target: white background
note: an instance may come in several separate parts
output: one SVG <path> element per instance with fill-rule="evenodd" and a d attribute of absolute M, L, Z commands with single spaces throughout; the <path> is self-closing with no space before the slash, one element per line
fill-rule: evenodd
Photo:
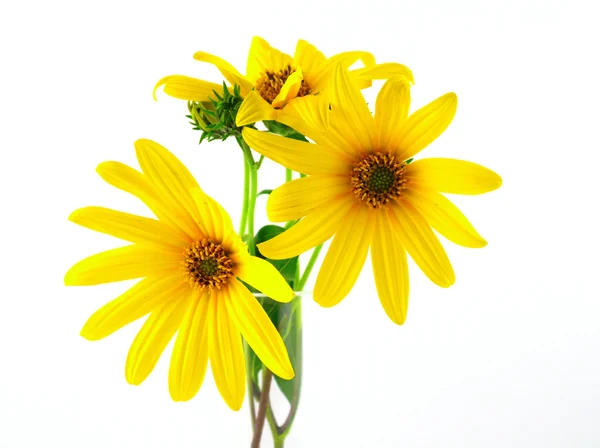
<path fill-rule="evenodd" d="M 411 264 L 411 304 L 407 323 L 400 328 L 389 321 L 379 305 L 369 263 L 351 294 L 338 307 L 324 310 L 309 299 L 304 302 L 305 370 L 300 413 L 286 447 L 600 447 L 600 295 L 598 291 L 598 168 L 599 86 L 597 15 L 592 1 L 398 1 L 208 2 L 154 2 L 3 2 L 0 8 L 0 182 L 1 190 L 0 379 L 0 447 L 242 447 L 250 445 L 248 405 L 235 414 L 222 403 L 210 374 L 195 399 L 184 404 L 170 401 L 167 384 L 168 352 L 142 387 L 129 386 L 124 379 L 125 356 L 141 322 L 136 322 L 103 341 L 91 343 L 78 336 L 80 328 L 92 312 L 127 288 L 125 283 L 85 288 L 65 288 L 62 276 L 73 263 L 95 252 L 118 246 L 118 241 L 67 222 L 70 211 L 88 204 L 146 214 L 138 200 L 107 185 L 94 173 L 97 163 L 113 159 L 136 165 L 132 142 L 141 137 L 158 140 L 189 165 L 203 187 L 239 219 L 242 160 L 234 142 L 197 145 L 198 134 L 185 122 L 186 104 L 161 94 L 155 103 L 151 94 L 155 82 L 164 75 L 179 73 L 220 81 L 218 71 L 191 59 L 197 49 L 221 55 L 243 71 L 251 36 L 257 34 L 291 54 L 299 37 L 311 41 L 327 55 L 350 49 L 369 49 L 380 62 L 399 61 L 411 67 L 415 73 L 414 106 L 419 107 L 450 90 L 459 95 L 458 115 L 446 133 L 422 154 L 470 159 L 496 170 L 505 180 L 501 189 L 487 195 L 455 199 L 489 243 L 485 249 L 466 249 L 444 242 L 457 274 L 457 283 L 448 291 L 434 286 Z M 283 182 L 283 170 L 272 165 L 262 172 L 261 189 Z M 372 104 L 377 89 L 365 93 Z M 264 196 L 257 207 L 264 212 Z"/>

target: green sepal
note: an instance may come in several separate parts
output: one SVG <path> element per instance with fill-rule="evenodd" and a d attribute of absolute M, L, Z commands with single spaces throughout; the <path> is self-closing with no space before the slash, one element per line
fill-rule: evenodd
<path fill-rule="evenodd" d="M 271 133 L 305 142 L 309 142 L 308 141 L 305 136 L 294 129 L 284 124 L 275 121 L 269 120 L 264 120 L 263 122 L 265 126 Z"/>

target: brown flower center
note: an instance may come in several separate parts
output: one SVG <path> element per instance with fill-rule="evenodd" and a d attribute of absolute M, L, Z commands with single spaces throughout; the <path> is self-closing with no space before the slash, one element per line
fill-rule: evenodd
<path fill-rule="evenodd" d="M 227 255 L 222 246 L 211 241 L 205 238 L 205 239 L 193 242 L 184 252 L 184 261 L 182 261 L 183 269 L 190 285 L 198 289 L 207 289 L 211 290 L 214 288 L 220 289 L 233 275 L 233 262 Z"/>
<path fill-rule="evenodd" d="M 264 99 L 271 104 L 279 94 L 288 77 L 292 75 L 295 71 L 289 64 L 284 69 L 277 71 L 266 71 L 260 76 L 256 83 L 255 88 Z M 296 97 L 301 97 L 310 94 L 311 90 L 305 80 L 302 80 L 300 88 Z"/>
<path fill-rule="evenodd" d="M 365 202 L 370 208 L 378 208 L 386 204 L 392 199 L 401 195 L 401 191 L 405 188 L 406 181 L 403 177 L 404 168 L 406 164 L 396 159 L 395 155 L 378 152 L 366 156 L 357 163 L 354 167 L 351 174 L 351 183 L 353 192 L 357 198 Z"/>

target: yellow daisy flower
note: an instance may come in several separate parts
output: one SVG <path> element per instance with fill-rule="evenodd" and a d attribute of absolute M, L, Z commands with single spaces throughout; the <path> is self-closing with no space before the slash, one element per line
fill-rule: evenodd
<path fill-rule="evenodd" d="M 285 113 L 285 106 L 302 98 L 320 93 L 327 87 L 335 66 L 342 64 L 346 69 L 360 59 L 366 67 L 350 71 L 351 75 L 363 88 L 370 86 L 373 79 L 385 79 L 398 75 L 403 75 L 412 81 L 412 73 L 407 67 L 396 63 L 376 64 L 372 54 L 362 51 L 346 52 L 327 58 L 312 45 L 303 40 L 298 40 L 294 58 L 272 47 L 262 38 L 254 37 L 251 44 L 245 76 L 225 60 L 211 54 L 199 51 L 193 56 L 197 60 L 215 65 L 230 84 L 240 86 L 240 95 L 246 99 L 239 108 L 237 124 L 239 126 L 267 119 L 274 120 Z M 182 75 L 171 75 L 160 80 L 153 91 L 164 85 L 164 92 L 173 97 L 190 101 L 208 101 L 209 97 L 214 96 L 213 91 L 222 92 L 221 85 Z M 322 101 L 321 106 L 325 111 L 329 105 Z"/>
<path fill-rule="evenodd" d="M 81 335 L 90 340 L 100 340 L 133 321 L 150 314 L 131 346 L 126 363 L 126 379 L 130 384 L 140 385 L 151 372 L 169 341 L 177 334 L 169 369 L 169 388 L 172 399 L 176 401 L 190 400 L 197 393 L 203 381 L 209 359 L 218 390 L 230 408 L 237 410 L 241 407 L 245 392 L 245 368 L 241 334 L 258 356 L 273 373 L 285 379 L 291 379 L 294 374 L 284 343 L 264 310 L 242 281 L 280 302 L 289 302 L 295 294 L 276 269 L 265 260 L 249 255 L 246 245 L 234 231 L 230 218 L 217 202 L 203 192 L 191 174 L 177 158 L 162 146 L 149 140 L 140 140 L 135 143 L 137 157 L 143 173 L 118 162 L 104 162 L 96 170 L 108 183 L 140 198 L 159 220 L 129 214 L 100 207 L 87 207 L 73 212 L 69 219 L 79 225 L 123 239 L 134 244 L 94 255 L 75 264 L 65 275 L 65 284 L 71 286 L 93 285 L 139 278 L 144 278 L 123 294 L 94 313 L 83 327 Z"/>
<path fill-rule="evenodd" d="M 358 88 L 343 67 L 337 67 L 330 92 L 332 107 L 328 130 L 324 132 L 309 125 L 319 111 L 304 109 L 306 122 L 295 121 L 298 130 L 316 143 L 306 143 L 247 128 L 243 129 L 243 137 L 250 147 L 281 164 L 309 176 L 284 184 L 270 194 L 267 206 L 268 217 L 273 221 L 301 220 L 284 233 L 258 246 L 262 254 L 273 259 L 282 259 L 298 255 L 324 242 L 335 235 L 316 280 L 313 299 L 325 307 L 336 305 L 346 296 L 354 284 L 370 250 L 379 299 L 390 319 L 399 325 L 406 321 L 409 286 L 406 251 L 426 275 L 439 286 L 448 287 L 454 283 L 455 275 L 447 256 L 432 228 L 453 242 L 468 247 L 482 247 L 487 244 L 465 217 L 442 193 L 479 194 L 499 188 L 502 178 L 488 169 L 468 161 L 440 158 L 427 158 L 411 162 L 413 157 L 442 134 L 454 117 L 458 100 L 454 92 L 444 95 L 409 116 L 410 98 L 409 81 L 399 77 L 386 82 L 376 99 L 376 114 L 372 116 Z"/>

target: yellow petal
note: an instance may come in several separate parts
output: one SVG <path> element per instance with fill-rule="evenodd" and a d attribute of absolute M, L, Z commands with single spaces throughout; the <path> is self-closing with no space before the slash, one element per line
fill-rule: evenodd
<path fill-rule="evenodd" d="M 97 172 L 106 182 L 115 187 L 134 195 L 144 202 L 160 221 L 164 223 L 175 233 L 179 235 L 182 240 L 190 239 L 180 227 L 176 220 L 172 218 L 168 209 L 161 201 L 157 199 L 157 193 L 147 177 L 138 171 L 128 166 L 118 162 L 105 162 L 98 165 Z"/>
<path fill-rule="evenodd" d="M 279 93 L 273 101 L 272 103 L 273 107 L 277 108 L 281 108 L 289 101 L 296 97 L 301 86 L 303 78 L 301 69 L 298 68 L 287 78 L 284 84 L 281 88 Z"/>
<path fill-rule="evenodd" d="M 244 259 L 244 261 L 238 269 L 237 276 L 246 283 L 250 285 L 272 299 L 281 302 L 290 302 L 294 296 L 294 293 L 286 281 L 272 264 L 258 257 L 251 256 Z"/>
<path fill-rule="evenodd" d="M 156 101 L 156 91 L 162 86 L 164 86 L 164 93 L 172 97 L 192 101 L 207 101 L 211 98 L 216 98 L 213 91 L 222 92 L 223 86 L 221 85 L 182 75 L 171 75 L 165 77 L 158 81 L 153 92 L 154 98 Z"/>
<path fill-rule="evenodd" d="M 379 139 L 378 149 L 393 152 L 398 148 L 401 126 L 408 116 L 410 105 L 410 85 L 407 79 L 403 77 L 397 77 L 391 79 L 386 82 L 378 94 L 376 104 L 375 123 Z"/>
<path fill-rule="evenodd" d="M 303 219 L 289 229 L 272 239 L 258 245 L 259 249 L 264 256 L 273 259 L 284 259 L 293 257 L 299 255 L 324 242 L 331 238 L 341 225 L 342 221 L 346 219 L 347 214 L 354 202 L 354 198 L 343 197 L 326 204 L 322 205 L 311 212 Z"/>
<path fill-rule="evenodd" d="M 89 340 L 99 340 L 111 334 L 126 325 L 157 309 L 169 300 L 173 300 L 186 291 L 181 288 L 190 288 L 183 281 L 180 272 L 173 275 L 147 278 L 139 282 L 123 294 L 96 311 L 87 321 L 81 331 L 81 336 Z"/>
<path fill-rule="evenodd" d="M 415 155 L 422 150 L 440 136 L 449 125 L 454 117 L 457 107 L 457 97 L 455 93 L 449 93 L 444 95 L 410 115 L 404 122 L 399 132 L 398 145 L 398 157 L 405 160 Z"/>
<path fill-rule="evenodd" d="M 314 292 L 314 300 L 322 306 L 329 307 L 336 305 L 347 295 L 355 283 L 367 257 L 368 249 L 372 239 L 374 226 L 374 216 L 367 207 L 357 204 L 346 216 L 340 225 L 324 260 L 316 281 Z"/>
<path fill-rule="evenodd" d="M 224 209 L 212 198 L 198 188 L 192 188 L 190 191 L 200 215 L 200 220 L 197 222 L 204 234 L 210 237 L 216 242 L 222 242 L 233 230 L 232 222 L 230 217 Z"/>
<path fill-rule="evenodd" d="M 66 273 L 64 281 L 66 286 L 83 286 L 114 282 L 150 276 L 154 274 L 173 271 L 177 269 L 181 260 L 181 254 L 159 251 L 135 244 L 95 254 L 77 263 Z"/>
<path fill-rule="evenodd" d="M 350 51 L 335 55 L 327 59 L 325 63 L 317 73 L 311 73 L 310 86 L 313 90 L 321 91 L 327 88 L 331 84 L 331 79 L 338 64 L 340 64 L 346 69 L 347 69 L 360 60 L 366 68 L 375 64 L 375 59 L 371 53 L 362 51 Z M 364 88 L 370 85 L 361 85 L 358 87 Z"/>
<path fill-rule="evenodd" d="M 286 106 L 279 114 L 278 121 L 287 124 L 284 120 L 294 118 L 299 120 L 309 127 L 314 129 L 319 132 L 323 132 L 328 129 L 330 116 L 329 109 L 329 101 L 327 95 L 324 93 L 317 95 L 309 95 L 302 97 L 297 97 Z M 290 126 L 306 135 L 310 137 L 311 131 L 305 133 L 295 127 L 299 122 L 295 121 Z"/>
<path fill-rule="evenodd" d="M 360 91 L 356 84 L 353 83 L 348 72 L 342 65 L 338 65 L 335 70 L 331 85 L 328 90 L 329 97 L 332 104 L 332 118 L 330 122 L 330 132 L 337 132 L 341 138 L 344 138 L 348 145 L 358 152 L 371 149 L 374 142 L 374 120 Z"/>
<path fill-rule="evenodd" d="M 374 56 L 370 53 L 365 51 L 350 51 L 346 52 L 340 53 L 329 58 L 328 61 L 333 64 L 341 64 L 347 69 L 360 60 L 364 65 L 365 67 L 369 67 L 375 65 L 376 63 Z"/>
<path fill-rule="evenodd" d="M 425 220 L 410 203 L 405 201 L 397 203 L 387 208 L 388 214 L 395 231 L 394 233 L 416 263 L 431 281 L 442 287 L 449 287 L 455 282 L 455 275 L 449 260 L 439 240 Z"/>
<path fill-rule="evenodd" d="M 197 221 L 201 220 L 189 190 L 200 187 L 180 161 L 159 144 L 150 140 L 142 139 L 135 142 L 136 154 L 142 170 L 149 178 L 154 188 L 160 196 L 161 202 L 167 206 L 172 216 L 176 220 L 187 235 L 193 237 L 198 235 L 198 228 Z"/>
<path fill-rule="evenodd" d="M 238 70 L 229 63 L 221 58 L 205 52 L 199 51 L 194 54 L 194 59 L 202 62 L 206 62 L 216 66 L 227 81 L 231 84 L 240 86 L 240 93 L 243 97 L 251 91 L 253 87 L 251 83 L 242 75 L 240 74 Z"/>
<path fill-rule="evenodd" d="M 279 112 L 270 104 L 260 96 L 257 91 L 252 91 L 246 96 L 239 109 L 236 116 L 236 125 L 241 126 L 265 120 L 276 120 L 278 116 Z"/>
<path fill-rule="evenodd" d="M 386 212 L 377 213 L 377 220 L 371 250 L 372 266 L 378 294 L 381 303 L 388 317 L 395 323 L 399 325 L 403 324 L 406 319 L 409 301 L 409 279 L 406 252 L 394 234 L 395 230 Z"/>
<path fill-rule="evenodd" d="M 348 172 L 346 164 L 334 153 L 327 148 L 322 146 L 275 135 L 267 133 L 245 127 L 242 132 L 243 138 L 250 147 L 258 152 L 284 166 L 305 174 L 342 174 Z"/>
<path fill-rule="evenodd" d="M 324 55 L 313 45 L 301 39 L 297 44 L 294 56 L 294 61 L 295 65 L 303 70 L 304 76 L 311 88 L 315 91 L 313 84 L 310 83 L 311 79 L 310 74 L 318 74 L 324 67 L 327 61 Z"/>
<path fill-rule="evenodd" d="M 441 194 L 435 191 L 421 188 L 417 189 L 409 189 L 405 190 L 405 196 L 426 220 L 428 224 L 445 237 L 455 243 L 466 247 L 479 248 L 486 246 L 487 242 L 481 237 L 468 220 L 454 204 Z"/>
<path fill-rule="evenodd" d="M 172 252 L 181 253 L 187 242 L 174 233 L 162 222 L 152 219 L 100 207 L 86 207 L 75 211 L 69 216 L 69 220 L 84 227 L 135 243 L 139 243 L 160 250 L 166 250 Z"/>
<path fill-rule="evenodd" d="M 244 400 L 246 375 L 244 361 L 244 355 L 241 336 L 230 317 L 227 309 L 226 300 L 221 291 L 215 291 L 215 299 L 212 307 L 210 346 L 210 359 L 211 369 L 218 389 L 223 399 L 231 409 L 236 411 L 240 409 Z"/>
<path fill-rule="evenodd" d="M 350 187 L 348 178 L 344 176 L 307 176 L 309 177 L 300 178 L 284 184 L 273 191 L 269 196 L 267 204 L 267 212 L 269 220 L 275 222 L 281 222 L 294 220 L 302 218 L 318 207 L 331 201 L 339 196 L 350 192 Z"/>
<path fill-rule="evenodd" d="M 169 372 L 169 389 L 171 397 L 174 401 L 187 401 L 194 397 L 200 388 L 204 378 L 209 358 L 209 353 L 211 328 L 212 307 L 215 306 L 214 298 L 205 293 L 194 291 L 180 326 L 172 354 Z"/>
<path fill-rule="evenodd" d="M 350 75 L 359 79 L 374 80 L 389 79 L 397 76 L 401 76 L 407 79 L 410 83 L 414 83 L 414 78 L 411 70 L 407 67 L 398 63 L 384 63 L 350 71 Z"/>
<path fill-rule="evenodd" d="M 283 340 L 264 310 L 247 288 L 237 281 L 233 281 L 223 293 L 226 297 L 225 301 L 230 316 L 238 330 L 265 366 L 276 375 L 284 379 L 290 379 L 294 377 L 294 372 Z"/>
<path fill-rule="evenodd" d="M 419 184 L 438 191 L 448 193 L 471 195 L 481 194 L 492 191 L 500 187 L 502 183 L 500 176 L 491 170 L 480 165 L 471 162 L 453 159 L 441 158 L 428 158 L 415 161 L 407 166 L 405 172 L 406 178 L 412 183 Z"/>
<path fill-rule="evenodd" d="M 247 62 L 246 78 L 253 86 L 260 76 L 267 71 L 276 72 L 285 68 L 293 63 L 292 57 L 272 47 L 262 38 L 255 36 L 252 41 Z"/>
<path fill-rule="evenodd" d="M 169 300 L 160 308 L 152 312 L 152 313 L 139 332 L 132 344 L 127 357 L 125 372 L 127 381 L 133 385 L 139 385 L 147 378 L 155 366 L 162 353 L 178 329 L 181 323 L 189 304 L 189 296 L 187 297 L 179 297 L 174 300 Z"/>

